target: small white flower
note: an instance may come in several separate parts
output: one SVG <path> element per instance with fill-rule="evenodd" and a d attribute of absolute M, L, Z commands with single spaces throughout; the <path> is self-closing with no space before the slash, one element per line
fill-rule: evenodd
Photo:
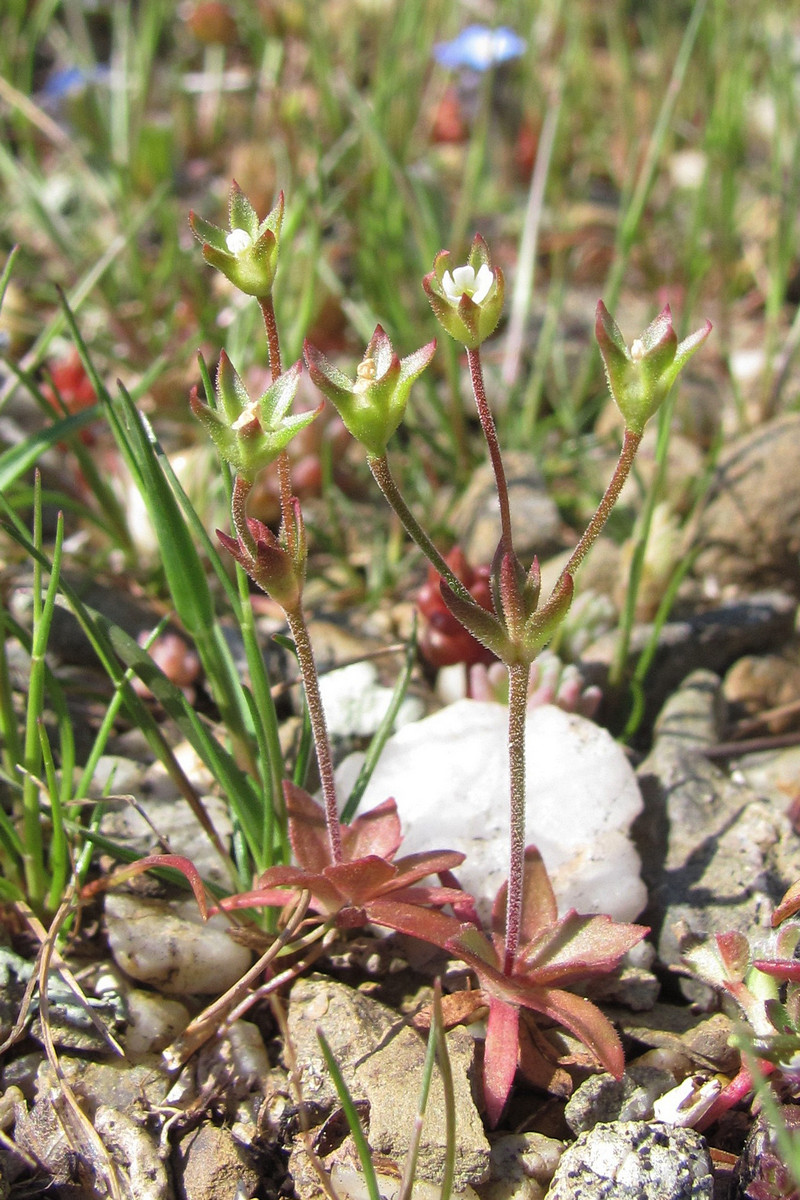
<path fill-rule="evenodd" d="M 721 1083 L 716 1077 L 706 1078 L 702 1076 L 689 1076 L 679 1085 L 656 1100 L 653 1106 L 654 1118 L 658 1121 L 686 1128 L 691 1127 L 706 1114 L 715 1102 L 721 1090 Z"/>
<path fill-rule="evenodd" d="M 226 237 L 226 246 L 231 254 L 237 255 L 251 246 L 252 240 L 250 236 L 245 229 L 235 228 Z"/>
<path fill-rule="evenodd" d="M 238 418 L 232 423 L 231 428 L 239 432 L 246 430 L 252 432 L 253 425 L 260 427 L 260 405 L 258 400 L 251 400 L 243 409 Z"/>
<path fill-rule="evenodd" d="M 445 271 L 442 280 L 442 288 L 447 299 L 454 303 L 458 303 L 464 294 L 469 296 L 475 304 L 480 304 L 487 299 L 495 284 L 495 276 L 490 267 L 484 263 L 476 274 L 473 267 L 468 265 L 455 268 L 451 275 L 450 271 Z"/>

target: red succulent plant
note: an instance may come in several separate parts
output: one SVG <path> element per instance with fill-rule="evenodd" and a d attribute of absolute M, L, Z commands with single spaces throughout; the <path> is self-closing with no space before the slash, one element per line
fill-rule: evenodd
<path fill-rule="evenodd" d="M 432 565 L 428 570 L 427 580 L 418 593 L 417 606 L 425 621 L 419 641 L 420 654 L 435 668 L 461 663 L 468 665 L 496 662 L 496 655 L 475 638 L 451 612 L 443 599 L 440 588 L 441 577 Z M 493 612 L 489 565 L 472 568 L 459 547 L 455 547 L 446 557 L 446 562 L 468 590 L 475 601 L 488 611 Z"/>
<path fill-rule="evenodd" d="M 313 907 L 345 929 L 372 923 L 400 931 L 441 947 L 462 929 L 460 917 L 471 911 L 471 898 L 457 887 L 421 885 L 419 881 L 430 875 L 447 873 L 464 861 L 464 854 L 448 850 L 417 853 L 394 860 L 401 841 L 400 821 L 393 798 L 340 827 L 343 861 L 334 862 L 323 807 L 302 789 L 288 781 L 284 783 L 290 840 L 297 865 L 275 866 L 263 873 L 256 889 L 220 900 L 219 907 L 224 910 L 285 905 L 293 894 L 307 889 L 311 894 Z M 438 910 L 449 904 L 459 916 L 450 916 Z"/>
<path fill-rule="evenodd" d="M 511 964 L 506 964 L 504 936 L 507 884 L 499 890 L 492 913 L 492 940 L 471 925 L 464 925 L 445 947 L 474 969 L 481 986 L 474 994 L 474 1007 L 489 1007 L 484 1067 L 484 1088 L 488 1119 L 493 1127 L 497 1124 L 512 1086 L 518 1061 L 520 1008 L 530 1009 L 567 1028 L 582 1041 L 606 1070 L 620 1078 L 624 1068 L 623 1049 L 614 1027 L 593 1003 L 563 987 L 589 976 L 609 973 L 617 968 L 623 955 L 648 933 L 647 927 L 615 922 L 607 915 L 581 915 L 572 909 L 559 918 L 555 897 L 543 860 L 535 846 L 526 851 L 520 948 Z"/>

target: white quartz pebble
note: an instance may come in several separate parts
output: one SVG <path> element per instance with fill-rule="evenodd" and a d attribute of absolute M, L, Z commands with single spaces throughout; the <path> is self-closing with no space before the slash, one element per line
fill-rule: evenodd
<path fill-rule="evenodd" d="M 250 951 L 234 942 L 228 934 L 229 922 L 222 916 L 215 916 L 204 924 L 194 900 L 170 901 L 120 893 L 108 893 L 105 902 L 105 918 L 109 943 L 114 960 L 126 974 L 167 994 L 220 994 L 235 983 L 250 966 L 252 959 Z"/>
<path fill-rule="evenodd" d="M 560 909 L 607 913 L 619 920 L 633 920 L 646 905 L 646 892 L 640 876 L 640 860 L 628 834 L 643 805 L 633 770 L 622 749 L 606 730 L 583 718 L 549 705 L 532 710 L 527 717 L 527 795 L 526 844 L 538 846 L 552 879 Z M 483 920 L 487 918 L 496 892 L 508 873 L 508 819 L 507 708 L 495 703 L 460 700 L 425 719 L 403 727 L 388 740 L 360 806 L 363 812 L 391 796 L 396 799 L 404 835 L 399 855 L 434 849 L 455 849 L 468 856 L 456 873 L 462 886 L 476 897 Z M 351 755 L 337 773 L 342 804 L 358 774 L 364 756 Z"/>

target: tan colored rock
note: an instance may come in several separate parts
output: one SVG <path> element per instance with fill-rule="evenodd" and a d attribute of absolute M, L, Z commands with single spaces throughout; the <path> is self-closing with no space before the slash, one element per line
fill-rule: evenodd
<path fill-rule="evenodd" d="M 800 416 L 794 414 L 768 422 L 732 443 L 721 455 L 707 499 L 694 524 L 692 543 L 700 548 L 693 572 L 712 590 L 734 584 L 752 588 L 780 585 L 795 592 L 800 591 Z"/>

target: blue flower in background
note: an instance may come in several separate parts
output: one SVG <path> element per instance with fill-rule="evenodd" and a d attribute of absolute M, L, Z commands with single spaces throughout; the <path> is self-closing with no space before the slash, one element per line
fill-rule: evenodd
<path fill-rule="evenodd" d="M 526 41 L 505 26 L 493 29 L 480 25 L 469 25 L 453 41 L 436 44 L 433 55 L 439 64 L 451 69 L 466 67 L 478 72 L 484 72 L 493 66 L 521 56 L 526 48 Z"/>
<path fill-rule="evenodd" d="M 76 66 L 72 66 L 54 70 L 49 76 L 44 85 L 41 94 L 45 101 L 52 103 L 60 101 L 66 97 L 73 96 L 84 90 L 88 85 L 107 81 L 109 73 L 108 67 L 100 65 L 87 70 Z"/>

